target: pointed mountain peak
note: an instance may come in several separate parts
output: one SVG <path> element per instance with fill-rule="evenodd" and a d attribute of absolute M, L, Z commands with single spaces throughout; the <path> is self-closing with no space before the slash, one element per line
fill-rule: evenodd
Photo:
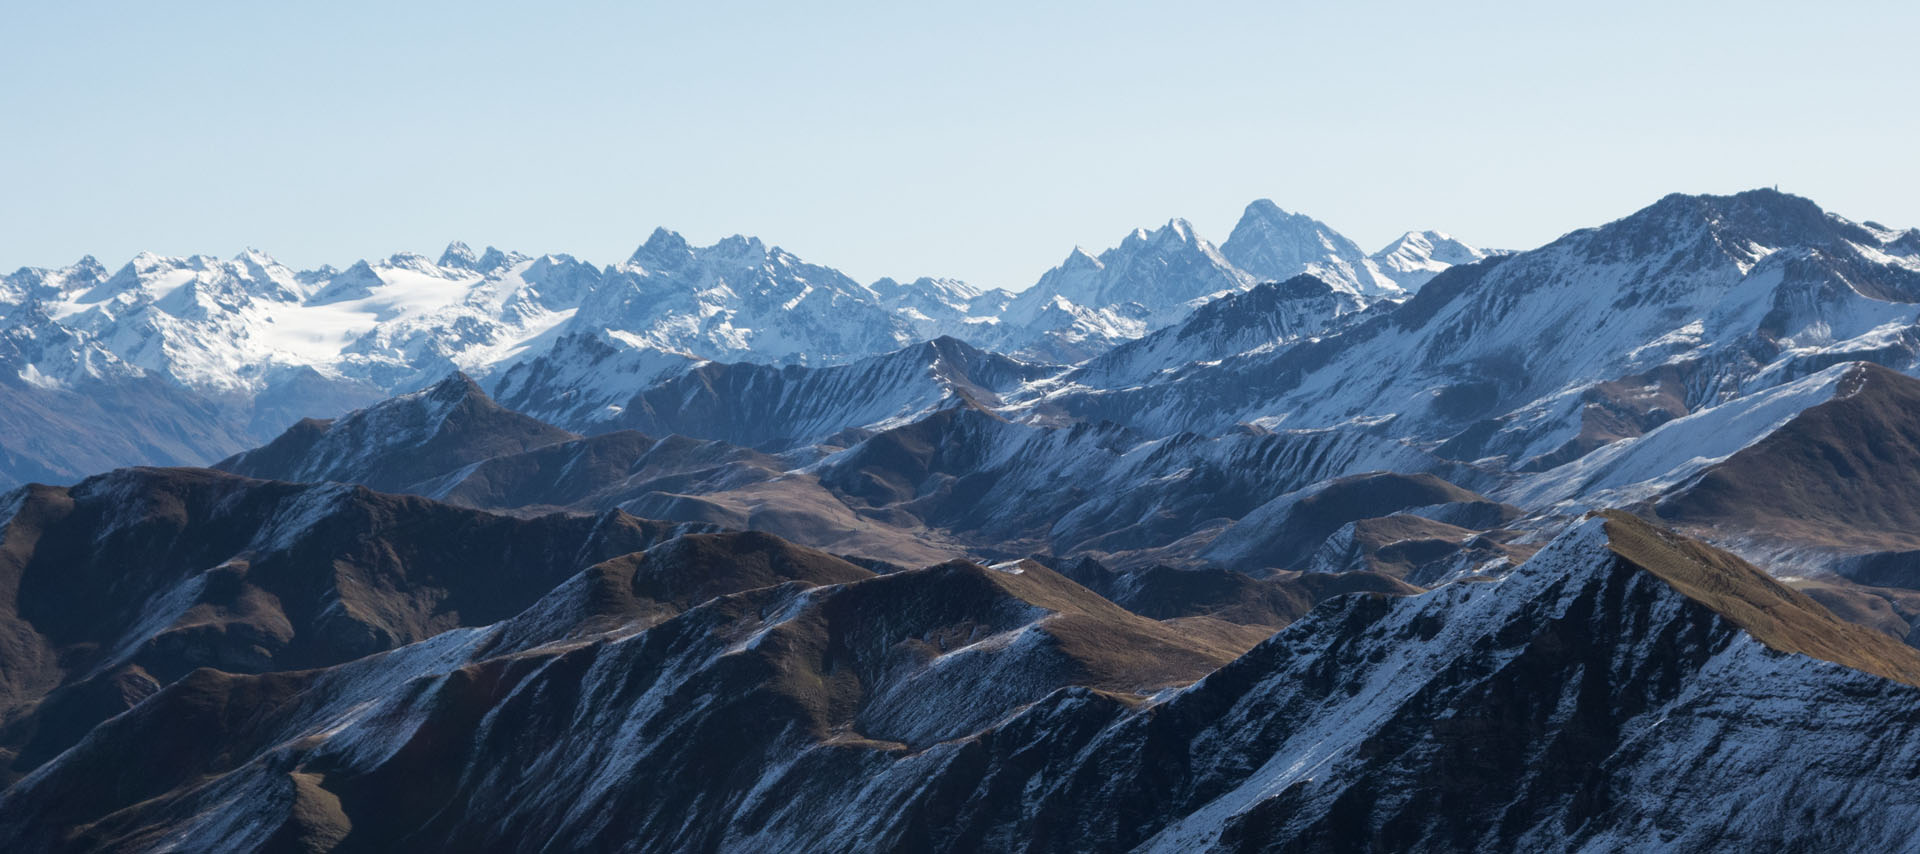
<path fill-rule="evenodd" d="M 1391 242 L 1375 255 L 1385 255 L 1406 247 L 1424 249 L 1431 248 L 1434 244 L 1436 238 L 1444 239 L 1444 235 L 1434 231 L 1407 231 Z"/>
<path fill-rule="evenodd" d="M 1079 246 L 1075 246 L 1060 266 L 1061 270 L 1099 270 L 1103 265 L 1096 257 Z"/>
<path fill-rule="evenodd" d="M 1282 281 L 1304 272 L 1313 272 L 1340 289 L 1371 298 L 1405 295 L 1402 287 L 1380 271 L 1360 247 L 1324 223 L 1304 214 L 1287 212 L 1263 198 L 1251 203 L 1219 251 L 1229 262 L 1260 280 Z"/>
<path fill-rule="evenodd" d="M 449 243 L 438 260 L 438 266 L 450 268 L 473 270 L 477 267 L 478 259 L 472 249 L 462 241 L 454 241 Z"/>
<path fill-rule="evenodd" d="M 1266 198 L 1260 198 L 1249 203 L 1243 211 L 1242 220 L 1255 219 L 1276 219 L 1295 216 L 1283 209 L 1270 199 Z"/>
<path fill-rule="evenodd" d="M 1183 218 L 1173 218 L 1163 227 L 1155 233 L 1155 237 L 1160 240 L 1169 240 L 1191 245 L 1198 241 L 1190 222 Z"/>
<path fill-rule="evenodd" d="M 1408 290 L 1416 290 L 1439 273 L 1452 266 L 1472 263 L 1498 253 L 1483 250 L 1460 241 L 1443 232 L 1432 230 L 1407 232 L 1370 257 L 1384 274 Z"/>
<path fill-rule="evenodd" d="M 681 234 L 659 226 L 652 232 L 648 238 L 629 258 L 629 263 L 659 266 L 672 264 L 684 259 L 691 251 L 691 247 Z"/>
<path fill-rule="evenodd" d="M 83 256 L 71 266 L 72 276 L 77 278 L 96 282 L 104 279 L 109 275 L 109 271 L 104 266 L 95 256 L 89 254 Z"/>
<path fill-rule="evenodd" d="M 374 289 L 385 284 L 370 262 L 362 258 L 344 270 L 333 273 L 326 278 L 326 284 L 308 300 L 309 304 L 320 305 L 360 299 L 370 296 Z"/>
<path fill-rule="evenodd" d="M 252 247 L 248 247 L 242 251 L 236 254 L 233 259 L 236 262 L 263 268 L 279 266 L 277 260 L 264 252 Z"/>
<path fill-rule="evenodd" d="M 474 398 L 490 402 L 492 401 L 479 384 L 464 372 L 456 370 L 427 390 L 428 399 L 440 402 L 456 402 L 463 399 Z"/>
<path fill-rule="evenodd" d="M 1304 214 L 1288 212 L 1270 200 L 1262 198 L 1249 203 L 1228 239 L 1231 243 L 1235 237 L 1242 237 L 1251 233 L 1281 229 L 1289 231 L 1308 232 L 1316 230 L 1331 231 L 1327 226 L 1315 219 Z"/>

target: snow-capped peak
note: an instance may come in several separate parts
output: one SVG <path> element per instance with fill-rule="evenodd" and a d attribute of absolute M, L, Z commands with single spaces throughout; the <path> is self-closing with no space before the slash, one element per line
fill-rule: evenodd
<path fill-rule="evenodd" d="M 437 262 L 439 267 L 466 269 L 472 270 L 477 268 L 479 259 L 466 243 L 459 241 L 453 241 L 448 244 Z"/>
<path fill-rule="evenodd" d="M 685 238 L 678 233 L 659 226 L 650 235 L 647 240 L 630 255 L 627 263 L 631 265 L 667 269 L 675 269 L 691 255 L 691 248 Z"/>
<path fill-rule="evenodd" d="M 1407 232 L 1370 257 L 1381 272 L 1409 291 L 1416 290 L 1444 270 L 1452 266 L 1476 262 L 1497 253 L 1472 246 L 1439 231 L 1428 230 Z"/>
<path fill-rule="evenodd" d="M 1339 289 L 1370 299 L 1404 296 L 1405 290 L 1379 269 L 1356 244 L 1322 222 L 1303 214 L 1289 213 L 1267 198 L 1250 203 L 1227 240 L 1220 248 L 1221 254 L 1232 263 L 1261 281 L 1283 281 L 1304 273 L 1312 274 Z"/>

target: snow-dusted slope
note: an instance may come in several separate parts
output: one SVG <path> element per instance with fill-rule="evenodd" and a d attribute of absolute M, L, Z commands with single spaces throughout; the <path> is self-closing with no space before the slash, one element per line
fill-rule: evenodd
<path fill-rule="evenodd" d="M 1327 332 L 1351 320 L 1365 303 L 1358 297 L 1334 287 L 1311 275 L 1303 274 L 1287 281 L 1258 285 L 1244 293 L 1229 295 L 1205 304 L 1182 321 L 1136 340 L 1128 341 L 1091 360 L 1069 377 L 1070 381 L 1100 388 L 1122 387 L 1170 377 L 1177 369 L 1262 349 L 1278 347 Z"/>
<path fill-rule="evenodd" d="M 957 339 L 946 337 L 847 364 L 822 367 L 707 363 L 634 395 L 613 417 L 588 427 L 632 429 L 654 435 L 680 434 L 777 451 L 834 440 L 842 445 L 874 432 L 912 422 L 944 406 L 961 403 L 989 407 L 1003 405 L 999 395 L 1060 371 L 1052 366 L 1033 365 L 977 349 Z"/>
<path fill-rule="evenodd" d="M 870 286 L 883 305 L 907 321 L 916 340 L 930 340 L 944 335 L 960 337 L 965 340 L 983 341 L 992 337 L 992 331 L 1014 295 L 1002 289 L 983 290 L 957 279 L 925 277 L 903 284 L 887 277 L 878 280 Z"/>
<path fill-rule="evenodd" d="M 496 405 L 468 376 L 457 374 L 425 390 L 398 397 L 329 421 L 303 420 L 269 444 L 219 462 L 214 468 L 251 477 L 288 481 L 356 483 L 391 493 L 474 463 L 578 438 L 573 434 Z"/>
<path fill-rule="evenodd" d="M 1679 484 L 1700 471 L 1769 436 L 1806 409 L 1830 401 L 1840 393 L 1843 380 L 1859 368 L 1853 363 L 1843 363 L 1796 381 L 1769 388 L 1667 422 L 1640 436 L 1622 439 L 1564 465 L 1525 477 L 1501 496 L 1524 506 L 1546 508 L 1569 501 L 1568 512 L 1637 504 Z"/>

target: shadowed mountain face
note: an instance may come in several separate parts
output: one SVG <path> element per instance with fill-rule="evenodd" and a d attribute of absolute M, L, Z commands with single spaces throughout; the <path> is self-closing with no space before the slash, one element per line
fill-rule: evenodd
<path fill-rule="evenodd" d="M 1521 514 L 1518 508 L 1504 505 L 1430 475 L 1407 475 L 1384 472 L 1337 478 L 1275 499 L 1251 511 L 1214 541 L 1206 554 L 1208 558 L 1236 568 L 1302 568 L 1312 565 L 1317 553 L 1329 545 L 1329 539 L 1344 533 L 1354 548 L 1377 553 L 1380 545 L 1417 539 L 1450 541 L 1462 548 L 1471 533 L 1457 525 L 1497 528 Z"/>
<path fill-rule="evenodd" d="M 331 481 L 363 484 L 375 489 L 398 490 L 480 461 L 578 438 L 573 434 L 498 406 L 466 375 L 456 374 L 428 389 L 390 400 L 331 421 L 304 419 L 267 446 L 222 460 L 214 468 L 251 477 L 299 482 Z"/>
<path fill-rule="evenodd" d="M 1057 427 L 1015 423 L 969 397 L 956 398 L 904 424 L 876 431 L 839 430 L 852 446 L 767 454 L 719 440 L 621 431 L 579 438 L 500 408 L 458 376 L 429 390 L 348 415 L 331 427 L 302 423 L 271 444 L 220 463 L 222 468 L 258 476 L 361 482 L 484 509 L 520 512 L 620 509 L 640 516 L 761 530 L 831 551 L 914 566 L 969 555 L 997 561 L 1029 554 L 1098 554 L 1125 564 L 1168 561 L 1191 565 L 1214 535 L 1271 499 L 1323 479 L 1376 468 L 1431 469 L 1472 477 L 1476 473 L 1368 433 L 1247 431 L 1213 439 L 1191 436 L 1153 444 L 1106 424 Z M 1428 504 L 1461 503 L 1434 511 L 1458 527 L 1442 535 L 1460 541 L 1501 524 L 1513 511 L 1430 475 L 1405 476 L 1432 492 L 1399 502 L 1378 488 L 1381 511 L 1343 517 L 1297 535 L 1299 553 L 1257 568 L 1305 569 L 1317 547 L 1345 523 Z M 350 452 L 362 436 L 380 436 L 365 453 Z"/>
<path fill-rule="evenodd" d="M 15 494 L 0 543 L 0 741 L 11 780 L 77 740 L 90 727 L 200 666 L 245 674 L 331 665 L 423 640 L 453 628 L 492 623 L 513 616 L 581 567 L 658 542 L 679 529 L 618 514 L 513 519 L 340 485 L 309 486 L 258 481 L 197 469 L 131 469 L 97 477 L 70 488 L 34 486 Z"/>
<path fill-rule="evenodd" d="M 371 850 L 404 844 L 443 849 L 779 850 L 1108 851 L 1166 847 L 1195 850 L 1660 847 L 1720 851 L 1771 841 L 1886 851 L 1913 844 L 1911 825 L 1861 819 L 1920 810 L 1898 770 L 1920 759 L 1920 653 L 1837 619 L 1738 559 L 1622 516 L 1579 524 L 1505 579 L 1406 597 L 1341 596 L 1235 659 L 1243 645 L 1130 614 L 1037 563 L 988 568 L 957 563 L 879 576 L 765 537 L 689 536 L 578 573 L 512 619 L 318 670 L 241 676 L 203 668 L 178 679 L 0 797 L 0 838 L 16 850 L 145 850 L 165 843 L 212 850 Z"/>

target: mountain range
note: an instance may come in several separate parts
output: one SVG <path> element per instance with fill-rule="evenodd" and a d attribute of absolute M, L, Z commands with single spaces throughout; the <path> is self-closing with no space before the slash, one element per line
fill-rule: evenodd
<path fill-rule="evenodd" d="M 467 249 L 299 273 L 256 253 L 22 271 L 0 281 L 0 472 L 22 484 L 0 499 L 0 842 L 19 851 L 1104 851 L 1915 850 L 1920 727 L 1920 232 L 1848 220 L 1797 196 L 1759 189 L 1730 196 L 1678 195 L 1527 251 L 1482 251 L 1435 231 L 1411 232 L 1371 255 L 1312 218 L 1256 201 L 1218 247 L 1181 220 L 1069 258 L 1018 294 L 935 278 L 865 284 L 748 237 L 699 248 L 663 229 L 618 265 Z"/>
<path fill-rule="evenodd" d="M 0 442 L 0 482 L 71 478 L 112 466 L 147 463 L 203 464 L 264 440 L 301 417 L 328 417 L 429 384 L 456 370 L 472 375 L 509 405 L 577 430 L 617 420 L 634 395 L 707 362 L 819 366 L 843 364 L 944 336 L 1033 361 L 1073 362 L 1177 320 L 1213 296 L 1247 290 L 1262 281 L 1318 271 L 1343 294 L 1342 309 L 1406 296 L 1381 270 L 1411 252 L 1399 241 L 1375 260 L 1323 224 L 1263 202 L 1250 206 L 1229 247 L 1254 266 L 1243 270 L 1179 219 L 1151 233 L 1140 229 L 1097 258 L 1080 250 L 1019 295 L 936 277 L 865 284 L 747 236 L 697 248 L 672 231 L 657 230 L 623 262 L 599 267 L 565 255 L 529 256 L 453 243 L 435 259 L 410 253 L 297 272 L 252 249 L 232 258 L 139 256 L 112 272 L 91 257 L 60 269 L 24 268 L 0 278 L 0 393 L 19 418 Z M 1459 252 L 1421 255 L 1435 269 L 1485 254 L 1458 246 Z M 81 402 L 122 400 L 146 414 L 136 418 Z M 45 436 L 34 424 L 67 427 Z"/>

